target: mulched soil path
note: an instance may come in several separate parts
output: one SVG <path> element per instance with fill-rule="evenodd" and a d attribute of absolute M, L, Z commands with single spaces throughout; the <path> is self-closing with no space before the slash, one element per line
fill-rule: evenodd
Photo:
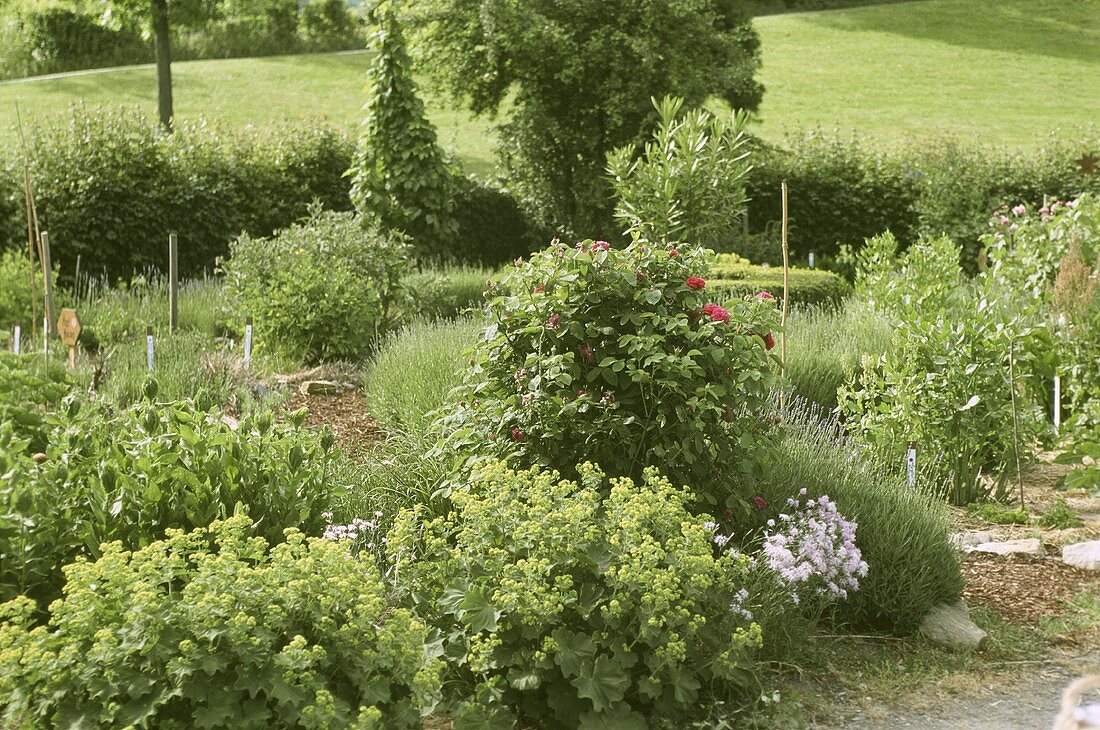
<path fill-rule="evenodd" d="M 335 395 L 305 395 L 295 390 L 289 401 L 288 409 L 292 411 L 305 406 L 309 409 L 305 424 L 315 426 L 329 426 L 336 437 L 336 445 L 347 454 L 353 458 L 368 450 L 385 437 L 381 428 L 366 410 L 361 391 L 351 388 L 341 388 Z"/>
<path fill-rule="evenodd" d="M 988 606 L 994 608 L 1005 620 L 1015 624 L 1032 625 L 1041 617 L 1060 615 L 1069 602 L 1090 586 L 1100 592 L 1100 576 L 1095 572 L 1068 566 L 1057 559 L 1022 556 L 1001 556 L 972 553 L 962 559 L 962 571 L 967 583 L 962 596 L 969 607 Z"/>

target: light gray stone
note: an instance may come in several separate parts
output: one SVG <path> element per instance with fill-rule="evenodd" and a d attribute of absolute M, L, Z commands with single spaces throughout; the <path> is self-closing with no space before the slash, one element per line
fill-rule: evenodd
<path fill-rule="evenodd" d="M 339 389 L 339 384 L 333 381 L 321 380 L 308 380 L 300 383 L 299 388 L 300 392 L 305 395 L 329 395 L 336 394 Z"/>
<path fill-rule="evenodd" d="M 1089 570 L 1100 570 L 1100 540 L 1077 543 L 1063 546 L 1062 551 L 1062 559 L 1064 563 L 1072 566 Z"/>
<path fill-rule="evenodd" d="M 970 531 L 953 534 L 950 538 L 951 544 L 958 550 L 963 550 L 993 541 L 992 533 L 985 531 Z"/>
<path fill-rule="evenodd" d="M 932 608 L 922 621 L 919 632 L 929 640 L 937 645 L 953 648 L 981 649 L 987 640 L 987 633 L 979 627 L 970 619 L 968 609 L 965 603 L 960 600 L 952 604 L 941 604 Z"/>
<path fill-rule="evenodd" d="M 994 542 L 987 542 L 968 548 L 968 552 L 990 553 L 1000 555 L 1021 554 L 1041 557 L 1044 553 L 1040 540 L 1033 538 Z"/>

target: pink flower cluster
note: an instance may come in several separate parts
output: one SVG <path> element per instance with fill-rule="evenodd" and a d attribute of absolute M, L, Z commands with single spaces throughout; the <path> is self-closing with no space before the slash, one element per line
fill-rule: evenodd
<path fill-rule="evenodd" d="M 686 279 L 686 285 L 689 289 L 696 290 L 701 290 L 705 288 L 706 284 L 705 280 L 698 276 L 691 276 Z"/>
<path fill-rule="evenodd" d="M 787 501 L 794 514 L 780 514 L 778 525 L 775 520 L 769 520 L 762 553 L 768 567 L 775 572 L 782 584 L 790 590 L 792 600 L 796 603 L 807 596 L 807 591 L 829 598 L 847 598 L 848 592 L 859 589 L 859 579 L 866 576 L 868 567 L 855 543 L 857 524 L 844 518 L 827 495 L 801 503 L 807 489 L 802 489 L 798 497 Z"/>

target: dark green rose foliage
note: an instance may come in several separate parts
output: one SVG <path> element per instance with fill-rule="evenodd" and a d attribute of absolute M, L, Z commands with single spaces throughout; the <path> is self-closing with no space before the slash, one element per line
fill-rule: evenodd
<path fill-rule="evenodd" d="M 66 597 L 52 605 L 49 625 L 33 628 L 34 603 L 23 597 L 0 605 L 0 717 L 10 727 L 164 728 L 418 728 L 439 699 L 441 663 L 424 655 L 427 627 L 406 610 L 392 607 L 376 570 L 354 557 L 342 543 L 318 538 L 307 540 L 298 530 L 288 530 L 283 543 L 273 547 L 251 534 L 250 517 L 239 516 L 190 533 L 172 530 L 167 537 L 130 554 L 118 542 L 107 545 L 97 562 L 81 560 L 67 567 Z"/>
<path fill-rule="evenodd" d="M 487 306 L 491 323 L 478 347 L 463 387 L 441 425 L 448 435 L 445 445 L 465 461 L 492 452 L 525 464 L 543 464 L 567 473 L 584 460 L 596 462 L 610 474 L 640 478 L 646 466 L 658 466 L 676 483 L 693 485 L 709 502 L 742 509 L 773 443 L 772 424 L 760 416 L 778 382 L 769 350 L 779 320 L 773 299 L 752 297 L 717 306 L 704 278 L 712 258 L 708 251 L 690 246 L 680 250 L 639 241 L 620 251 L 603 242 L 586 241 L 572 248 L 558 243 L 513 268 Z"/>

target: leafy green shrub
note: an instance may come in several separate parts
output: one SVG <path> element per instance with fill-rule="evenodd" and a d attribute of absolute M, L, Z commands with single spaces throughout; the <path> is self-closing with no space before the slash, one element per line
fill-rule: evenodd
<path fill-rule="evenodd" d="M 1049 507 L 1035 521 L 1039 526 L 1058 529 L 1067 529 L 1081 526 L 1083 523 L 1075 510 L 1070 507 L 1064 499 L 1058 498 L 1055 503 Z"/>
<path fill-rule="evenodd" d="M 876 358 L 886 353 L 892 343 L 893 327 L 888 319 L 859 301 L 850 300 L 841 307 L 813 307 L 794 310 L 789 317 L 787 327 L 787 376 L 797 394 L 828 409 L 837 406 L 837 392 L 840 387 L 853 381 L 865 356 Z"/>
<path fill-rule="evenodd" d="M 897 240 L 892 233 L 887 232 L 870 239 L 854 254 L 846 247 L 841 258 L 850 257 L 855 273 L 855 297 L 864 301 L 874 309 L 896 320 L 907 320 L 927 310 L 929 302 L 946 309 L 961 305 L 968 293 L 966 287 L 967 283 L 959 264 L 960 250 L 950 238 L 921 239 L 899 256 Z"/>
<path fill-rule="evenodd" d="M 591 463 L 579 467 L 579 484 L 538 468 L 516 473 L 497 461 L 476 470 L 469 488 L 453 492 L 455 514 L 421 525 L 411 513 L 404 515 L 390 535 L 390 548 L 402 556 L 416 544 L 417 559 L 400 563 L 404 580 L 433 608 L 467 698 L 454 713 L 456 729 L 511 725 L 516 719 L 545 728 L 648 727 L 647 720 L 681 721 L 695 716 L 701 703 L 726 695 L 746 692 L 751 681 L 751 656 L 760 639 L 759 629 L 729 604 L 745 600 L 740 593 L 751 565 L 748 559 L 714 547 L 710 530 L 686 509 L 691 495 L 649 469 L 637 485 L 628 478 L 606 480 Z"/>
<path fill-rule="evenodd" d="M 458 228 L 457 238 L 448 250 L 448 254 L 459 262 L 493 266 L 504 264 L 542 248 L 550 237 L 539 232 L 525 214 L 511 191 L 497 184 L 479 180 L 475 176 L 455 177 L 455 202 L 454 213 Z"/>
<path fill-rule="evenodd" d="M 859 381 L 840 390 L 839 405 L 851 432 L 872 445 L 885 459 L 900 459 L 910 439 L 943 455 L 944 463 L 954 476 L 953 500 L 960 505 L 984 498 L 988 490 L 997 498 L 1001 498 L 1017 457 L 1025 463 L 1048 427 L 1041 411 L 1024 395 L 1046 384 L 1029 382 L 1034 348 L 1026 343 L 1036 332 L 1018 319 L 1003 320 L 984 299 L 953 311 L 934 309 L 900 322 L 891 349 L 878 358 L 865 359 Z M 1010 380 L 1010 349 L 1014 354 L 1017 382 Z M 983 473 L 995 481 L 990 491 L 981 485 Z M 1020 387 L 1020 397 L 1013 401 L 1012 392 Z"/>
<path fill-rule="evenodd" d="M 731 302 L 729 311 L 714 304 L 704 279 L 710 256 L 703 248 L 673 249 L 637 241 L 624 250 L 611 249 L 607 243 L 586 241 L 572 248 L 556 244 L 513 268 L 488 306 L 490 324 L 455 404 L 443 423 L 447 449 L 464 459 L 492 452 L 566 471 L 586 459 L 598 463 L 610 474 L 640 477 L 645 466 L 660 465 L 673 479 L 694 485 L 711 500 L 726 501 L 735 508 L 746 509 L 742 492 L 755 476 L 771 442 L 768 426 L 758 415 L 776 381 L 766 343 L 777 320 L 773 302 L 755 298 Z"/>
<path fill-rule="evenodd" d="M 364 397 L 367 409 L 389 434 L 423 434 L 430 430 L 433 411 L 445 405 L 450 391 L 462 383 L 468 354 L 476 343 L 479 331 L 484 329 L 484 323 L 480 318 L 441 322 L 415 321 L 408 324 L 383 342 L 367 367 L 364 379 Z"/>
<path fill-rule="evenodd" d="M 349 12 L 348 5 L 342 0 L 315 0 L 300 8 L 298 19 L 298 36 L 303 46 L 313 52 L 334 51 L 346 50 L 363 46 L 363 40 L 355 18 Z"/>
<path fill-rule="evenodd" d="M 289 424 L 274 423 L 270 413 L 244 419 L 238 426 L 215 410 L 203 410 L 186 401 L 159 404 L 144 402 L 115 413 L 105 405 L 72 400 L 67 412 L 51 417 L 44 456 L 33 460 L 26 450 L 26 441 L 14 440 L 2 445 L 0 471 L 6 475 L 0 494 L 0 555 L 0 595 L 5 599 L 22 593 L 45 604 L 59 594 L 62 566 L 80 555 L 98 557 L 101 543 L 119 539 L 127 549 L 135 549 L 163 536 L 167 528 L 199 528 L 239 511 L 249 516 L 256 534 L 277 542 L 287 526 L 318 531 L 322 514 L 338 490 L 342 488 L 338 457 L 329 451 L 332 438 L 301 429 L 302 412 Z"/>
<path fill-rule="evenodd" d="M 1067 424 L 1067 428 L 1072 435 L 1072 446 L 1056 460 L 1060 463 L 1077 465 L 1077 467 L 1065 475 L 1059 483 L 1059 488 L 1068 489 L 1085 489 L 1094 494 L 1100 494 L 1100 399 L 1094 399 L 1085 403 Z"/>
<path fill-rule="evenodd" d="M 221 262 L 230 296 L 241 312 L 254 316 L 257 340 L 290 357 L 312 360 L 359 357 L 374 347 L 378 337 L 393 327 L 403 295 L 400 283 L 409 268 L 409 247 L 398 234 L 384 233 L 348 213 L 321 212 L 313 208 L 310 218 L 263 240 L 244 235 L 232 244 L 230 259 Z"/>
<path fill-rule="evenodd" d="M 6 351 L 0 351 L 0 422 L 11 429 L 7 431 L 0 430 L 0 441 L 25 440 L 27 449 L 34 453 L 43 451 L 46 446 L 49 429 L 47 414 L 50 407 L 58 405 L 70 389 L 63 374 L 60 378 L 52 378 L 48 372 L 42 372 L 41 363 L 37 357 L 29 355 L 18 356 Z"/>
<path fill-rule="evenodd" d="M 847 437 L 835 418 L 824 416 L 820 410 L 796 399 L 782 414 L 786 429 L 776 458 L 771 461 L 757 490 L 774 509 L 806 487 L 811 494 L 828 494 L 846 517 L 858 523 L 857 542 L 870 569 L 857 590 L 835 608 L 832 620 L 859 629 L 887 630 L 904 634 L 914 631 L 928 610 L 937 604 L 955 601 L 964 585 L 955 552 L 949 542 L 952 527 L 949 514 L 937 494 L 939 490 L 938 466 L 930 459 L 919 460 L 918 489 L 907 488 L 901 460 L 884 464 Z M 760 614 L 766 637 L 769 627 L 767 614 Z"/>
<path fill-rule="evenodd" d="M 499 278 L 499 271 L 467 265 L 444 265 L 424 268 L 408 276 L 402 283 L 409 295 L 408 307 L 411 314 L 426 318 L 454 318 L 473 310 L 480 310 L 484 307 L 486 290 L 493 278 Z"/>
<path fill-rule="evenodd" d="M 453 215 L 454 203 L 452 174 L 437 143 L 436 130 L 427 117 L 411 71 L 411 60 L 406 51 L 401 26 L 388 5 L 380 5 L 372 11 L 379 24 L 369 38 L 373 60 L 368 72 L 366 113 L 353 166 L 349 172 L 352 177 L 351 197 L 358 211 L 384 228 L 400 230 L 408 235 L 420 254 L 435 257 L 444 257 L 457 233 L 457 223 Z"/>
<path fill-rule="evenodd" d="M 65 568 L 68 580 L 64 598 L 52 605 L 49 625 L 33 629 L 34 605 L 24 598 L 0 605 L 0 704 L 5 722 L 49 726 L 198 728 L 327 728 L 331 727 L 418 728 L 439 699 L 441 661 L 425 658 L 426 627 L 405 609 L 390 607 L 380 577 L 339 543 L 287 531 L 283 543 L 270 548 L 263 538 L 253 538 L 249 517 L 239 516 L 187 534 L 172 529 L 166 538 L 129 553 L 120 543 L 108 544 L 96 562 L 79 561 Z"/>
<path fill-rule="evenodd" d="M 96 67 L 126 65 L 151 61 L 153 54 L 152 44 L 142 38 L 139 29 L 126 25 L 114 28 L 106 27 L 95 12 L 46 3 L 26 3 L 21 6 L 8 6 L 0 19 L 3 29 L 0 33 L 0 78 L 7 79 Z"/>
<path fill-rule="evenodd" d="M 164 135 L 157 125 L 136 114 L 75 109 L 70 124 L 39 129 L 31 138 L 31 161 L 41 227 L 51 233 L 51 252 L 56 271 L 73 272 L 79 254 L 82 271 L 98 276 L 105 273 L 110 280 L 126 279 L 149 268 L 166 270 L 168 233 L 178 231 L 180 276 L 199 276 L 227 251 L 230 240 L 243 232 L 264 237 L 302 217 L 315 199 L 331 210 L 350 210 L 349 183 L 342 176 L 351 161 L 351 145 L 344 137 L 326 128 L 292 129 L 274 139 L 261 132 L 222 133 L 208 125 L 177 125 L 175 134 Z"/>
<path fill-rule="evenodd" d="M 748 119 L 747 112 L 731 112 L 728 118 L 719 118 L 702 109 L 691 110 L 682 115 L 683 98 L 667 96 L 660 101 L 652 100 L 659 117 L 653 138 L 639 150 L 636 144 L 618 148 L 607 155 L 607 170 L 617 199 L 615 217 L 626 225 L 629 233 L 657 242 L 666 243 L 683 241 L 712 248 L 740 229 L 746 198 L 744 179 L 749 170 L 747 137 L 743 131 Z"/>
<path fill-rule="evenodd" d="M 14 248 L 0 253 L 0 338 L 5 333 L 9 335 L 13 325 L 21 324 L 26 339 L 30 337 L 32 327 L 32 310 L 40 319 L 33 324 L 40 327 L 44 308 L 44 295 L 40 269 L 33 272 L 25 249 Z M 36 296 L 32 309 L 31 278 L 35 276 Z M 55 298 L 57 304 L 62 303 L 63 295 L 59 290 Z M 57 278 L 55 269 L 54 276 L 54 287 L 57 291 Z"/>

